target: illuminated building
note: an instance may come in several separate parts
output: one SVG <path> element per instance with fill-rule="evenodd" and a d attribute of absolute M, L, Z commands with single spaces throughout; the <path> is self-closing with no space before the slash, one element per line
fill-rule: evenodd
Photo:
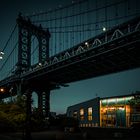
<path fill-rule="evenodd" d="M 140 94 L 129 94 L 131 95 L 116 96 L 112 97 L 100 98 L 98 97 L 88 101 L 84 102 L 68 107 L 67 112 L 67 116 L 69 117 L 73 117 L 79 120 L 80 126 L 81 127 L 124 127 L 130 127 L 133 123 L 137 123 L 140 122 Z M 137 104 L 136 101 L 137 96 L 139 98 L 139 102 Z"/>
<path fill-rule="evenodd" d="M 100 124 L 100 115 L 99 117 L 100 110 L 99 106 L 100 102 L 100 98 L 98 96 L 97 98 L 78 104 L 68 107 L 67 112 L 67 116 L 69 117 L 73 117 L 79 120 L 80 124 L 80 127 L 88 127 L 99 126 Z"/>

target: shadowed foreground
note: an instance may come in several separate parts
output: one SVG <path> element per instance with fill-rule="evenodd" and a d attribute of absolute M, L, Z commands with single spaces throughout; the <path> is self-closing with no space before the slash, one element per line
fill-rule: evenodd
<path fill-rule="evenodd" d="M 140 135 L 137 131 L 128 129 L 129 130 L 121 129 L 116 130 L 109 128 L 110 129 L 102 128 L 104 129 L 96 128 L 90 129 L 88 128 L 84 128 L 83 130 L 82 128 L 80 132 L 66 132 L 59 130 L 51 130 L 39 132 L 32 132 L 32 140 L 138 140 L 140 137 Z M 0 134 L 0 140 L 25 140 L 23 133 L 19 132 L 20 133 L 6 133 Z"/>

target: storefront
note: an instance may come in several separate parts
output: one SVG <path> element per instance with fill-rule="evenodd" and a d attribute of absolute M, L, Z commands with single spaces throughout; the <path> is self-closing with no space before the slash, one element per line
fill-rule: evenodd
<path fill-rule="evenodd" d="M 136 96 L 140 99 L 140 95 L 133 95 L 128 95 L 111 97 L 103 98 L 95 98 L 89 101 L 84 102 L 79 104 L 68 107 L 67 112 L 67 116 L 76 118 L 78 119 L 80 123 L 80 127 L 98 127 L 96 126 L 105 127 L 120 127 L 120 128 L 125 127 L 129 127 L 133 124 L 136 123 L 140 123 L 140 104 L 132 104 L 131 100 L 132 101 L 136 102 Z"/>
<path fill-rule="evenodd" d="M 110 98 L 101 99 L 100 102 L 100 126 L 103 127 L 129 127 L 131 125 L 130 118 L 130 113 L 131 115 L 130 111 L 130 109 L 131 111 L 129 102 L 133 97 L 134 96 L 130 96 L 126 97 L 122 97 Z"/>

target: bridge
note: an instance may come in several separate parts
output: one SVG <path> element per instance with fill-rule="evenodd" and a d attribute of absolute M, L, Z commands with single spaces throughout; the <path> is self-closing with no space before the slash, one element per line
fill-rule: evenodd
<path fill-rule="evenodd" d="M 49 118 L 50 104 L 50 90 L 59 89 L 61 85 L 65 87 L 69 83 L 112 73 L 133 69 L 140 67 L 140 54 L 139 56 L 140 48 L 139 46 L 140 42 L 140 15 L 139 10 L 128 12 L 126 12 L 133 8 L 127 0 L 118 1 L 120 2 L 107 3 L 100 6 L 96 3 L 95 7 L 91 7 L 92 0 L 80 0 L 64 7 L 60 6 L 54 10 L 50 10 L 43 13 L 37 13 L 32 15 L 24 16 L 21 13 L 17 18 L 17 22 L 7 42 L 2 51 L 9 55 L 1 61 L 0 70 L 1 77 L 0 82 L 0 90 L 1 88 L 0 99 L 12 96 L 13 95 L 26 95 L 28 104 L 28 112 L 30 115 L 31 105 L 31 95 L 34 90 L 38 95 L 38 99 L 39 107 L 45 116 Z M 115 15 L 110 15 L 108 11 L 110 9 L 115 8 Z M 126 11 L 123 14 L 119 11 L 123 6 Z M 104 14 L 102 18 L 99 18 L 101 9 Z M 96 17 L 92 18 L 95 13 Z M 44 26 L 46 22 L 48 26 Z M 43 19 L 39 18 L 43 16 Z"/>

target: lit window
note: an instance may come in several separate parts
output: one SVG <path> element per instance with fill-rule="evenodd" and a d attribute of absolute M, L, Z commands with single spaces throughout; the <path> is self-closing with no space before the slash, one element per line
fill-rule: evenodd
<path fill-rule="evenodd" d="M 89 128 L 90 127 L 93 125 L 89 124 Z"/>
<path fill-rule="evenodd" d="M 76 118 L 78 117 L 78 112 L 76 111 L 73 112 L 73 117 Z"/>
<path fill-rule="evenodd" d="M 91 107 L 89 108 L 88 109 L 88 115 L 92 115 L 92 107 Z"/>
<path fill-rule="evenodd" d="M 84 115 L 84 109 L 80 109 L 80 115 Z"/>
<path fill-rule="evenodd" d="M 84 120 L 84 109 L 80 109 L 80 120 Z"/>
<path fill-rule="evenodd" d="M 91 121 L 92 121 L 92 116 L 88 116 L 88 120 Z"/>
<path fill-rule="evenodd" d="M 95 126 L 98 127 L 98 123 L 95 123 Z"/>
<path fill-rule="evenodd" d="M 88 110 L 88 120 L 91 121 L 92 119 L 92 107 L 89 107 Z"/>

